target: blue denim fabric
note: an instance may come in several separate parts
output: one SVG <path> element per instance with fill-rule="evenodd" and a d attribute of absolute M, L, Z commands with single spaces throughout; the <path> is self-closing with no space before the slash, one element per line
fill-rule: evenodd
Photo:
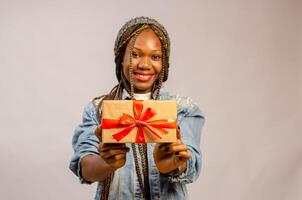
<path fill-rule="evenodd" d="M 200 142 L 201 132 L 205 119 L 200 109 L 194 104 L 190 98 L 170 95 L 166 92 L 161 92 L 159 100 L 170 100 L 175 99 L 177 102 L 177 122 L 180 127 L 180 131 L 182 140 L 188 147 L 188 149 L 192 156 L 187 162 L 187 168 L 185 172 L 179 175 L 165 174 L 159 173 L 153 159 L 153 152 L 154 144 L 148 143 L 149 182 L 152 199 L 179 200 L 188 199 L 186 184 L 191 183 L 197 179 L 201 170 L 201 157 Z M 80 161 L 85 156 L 89 154 L 99 155 L 97 149 L 99 145 L 98 139 L 95 135 L 94 132 L 99 122 L 96 116 L 96 110 L 92 103 L 89 103 L 84 110 L 82 123 L 76 127 L 72 141 L 74 152 L 69 168 L 79 177 L 80 182 L 90 184 L 89 182 L 85 181 L 81 175 Z M 127 158 L 125 166 L 115 171 L 113 180 L 110 189 L 109 199 L 120 200 L 136 199 L 137 200 L 142 199 L 140 187 L 136 174 L 132 150 L 130 144 L 126 144 L 130 149 L 130 153 L 127 153 Z M 102 182 L 98 183 L 95 200 L 99 200 L 102 189 Z M 122 99 L 129 99 L 130 97 L 128 93 L 124 89 Z"/>

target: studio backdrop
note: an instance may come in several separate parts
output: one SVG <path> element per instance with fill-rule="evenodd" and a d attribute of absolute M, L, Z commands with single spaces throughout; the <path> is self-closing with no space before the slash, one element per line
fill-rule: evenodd
<path fill-rule="evenodd" d="M 202 152 L 202 171 L 198 181 L 188 185 L 190 200 L 302 200 L 302 123 L 301 119 L 302 107 L 302 37 L 302 2 L 298 0 L 248 0 L 244 1 L 202 0 L 181 1 L 181 0 L 126 1 L 34 0 L 0 0 L 0 195 L 0 199 L 11 200 L 23 199 L 34 200 L 92 199 L 95 193 L 96 184 L 82 186 L 68 167 L 73 152 L 71 142 L 74 129 L 81 121 L 83 108 L 94 97 L 108 92 L 116 83 L 113 50 L 115 38 L 120 27 L 129 19 L 138 16 L 147 16 L 157 19 L 166 27 L 171 37 L 172 44 L 170 74 L 165 87 L 170 93 L 191 97 L 203 111 L 206 121 L 202 134 L 201 148 Z"/>

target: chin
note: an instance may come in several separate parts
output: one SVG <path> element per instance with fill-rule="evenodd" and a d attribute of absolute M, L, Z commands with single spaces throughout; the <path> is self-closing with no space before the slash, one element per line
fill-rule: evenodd
<path fill-rule="evenodd" d="M 146 85 L 148 84 L 134 84 L 134 87 L 137 92 L 144 93 L 151 92 L 152 88 L 152 84 L 150 85 L 151 84 Z"/>

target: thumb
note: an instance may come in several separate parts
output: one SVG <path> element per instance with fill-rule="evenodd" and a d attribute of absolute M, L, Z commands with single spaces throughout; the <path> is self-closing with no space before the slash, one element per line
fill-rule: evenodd
<path fill-rule="evenodd" d="M 95 130 L 95 134 L 101 143 L 102 141 L 102 129 L 100 124 L 99 126 L 97 126 Z"/>
<path fill-rule="evenodd" d="M 178 126 L 177 125 L 176 131 L 177 139 L 181 139 L 180 131 L 180 127 Z"/>

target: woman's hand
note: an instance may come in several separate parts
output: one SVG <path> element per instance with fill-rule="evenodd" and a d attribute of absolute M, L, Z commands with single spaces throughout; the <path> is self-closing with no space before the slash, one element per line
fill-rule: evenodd
<path fill-rule="evenodd" d="M 129 153 L 129 148 L 123 143 L 101 143 L 100 141 L 100 144 L 98 148 L 98 150 L 102 159 L 110 166 L 115 170 L 124 166 L 126 162 L 126 155 L 128 151 Z M 101 142 L 101 137 L 102 131 L 101 126 L 98 126 L 95 132 L 96 135 Z"/>
<path fill-rule="evenodd" d="M 160 143 L 156 144 L 154 150 L 153 154 L 155 163 L 159 171 L 159 172 L 164 174 L 169 173 L 178 168 L 180 168 L 180 172 L 184 172 L 186 168 L 186 162 L 191 156 L 191 155 L 188 151 L 188 146 L 181 142 L 180 136 L 179 129 L 177 129 L 177 135 L 178 137 L 177 142 L 173 143 Z"/>

